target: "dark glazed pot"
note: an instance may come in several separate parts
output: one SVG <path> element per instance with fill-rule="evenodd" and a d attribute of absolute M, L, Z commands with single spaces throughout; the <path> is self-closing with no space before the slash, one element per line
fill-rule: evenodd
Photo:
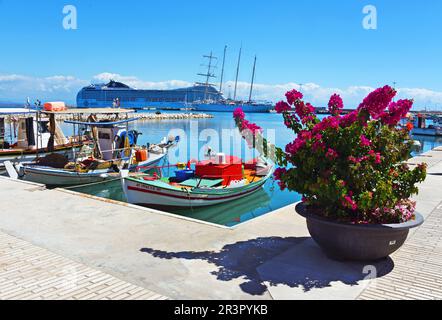
<path fill-rule="evenodd" d="M 424 221 L 423 216 L 416 212 L 416 219 L 405 223 L 395 224 L 369 225 L 355 225 L 331 221 L 311 213 L 303 203 L 298 203 L 296 206 L 297 213 L 306 218 L 309 232 L 311 236 L 330 258 L 338 260 L 361 261 L 373 261 L 388 257 L 402 246 L 407 238 L 410 229 L 420 226 Z"/>

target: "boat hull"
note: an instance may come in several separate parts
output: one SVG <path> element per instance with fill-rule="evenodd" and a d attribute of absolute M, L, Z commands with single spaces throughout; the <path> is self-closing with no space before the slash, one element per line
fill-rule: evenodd
<path fill-rule="evenodd" d="M 258 182 L 241 187 L 235 188 L 213 189 L 194 189 L 188 192 L 178 188 L 172 190 L 152 185 L 147 182 L 132 178 L 122 178 L 122 185 L 127 201 L 132 204 L 147 206 L 180 207 L 202 207 L 215 205 L 239 199 L 245 197 L 254 193 L 261 189 L 268 179 L 271 177 L 273 170 L 270 170 L 269 174 Z"/>
<path fill-rule="evenodd" d="M 5 152 L 0 151 L 0 168 L 4 168 L 4 162 L 9 161 L 12 163 L 21 163 L 30 162 L 35 159 L 37 155 L 37 151 L 31 151 L 23 152 L 17 151 L 11 150 L 13 151 L 3 151 Z M 72 159 L 74 154 L 73 150 L 73 146 L 70 146 L 57 149 L 52 152 L 40 151 L 38 152 L 39 157 L 44 157 L 50 154 L 55 154 L 53 153 L 64 155 L 68 157 L 68 159 Z M 79 147 L 78 146 L 74 148 L 78 151 Z"/>
<path fill-rule="evenodd" d="M 59 170 L 47 167 L 37 167 L 33 168 L 31 167 L 25 166 L 24 171 L 24 175 L 23 180 L 33 182 L 50 186 L 71 186 L 87 184 L 108 180 L 110 172 L 107 170 L 101 170 L 92 172 L 84 173 L 74 172 L 70 172 L 63 170 Z"/>
<path fill-rule="evenodd" d="M 153 108 L 151 109 L 164 110 L 180 110 L 188 108 L 191 108 L 191 106 L 184 102 L 156 102 L 134 101 L 125 101 L 121 103 L 121 108 L 139 110 Z M 112 103 L 107 101 L 102 101 L 90 99 L 86 100 L 80 99 L 77 103 L 78 108 L 84 109 L 91 108 L 108 108 L 112 107 Z"/>
<path fill-rule="evenodd" d="M 136 170 L 139 168 L 141 169 L 145 167 L 146 169 L 149 167 L 155 166 L 157 164 L 166 156 L 166 153 L 157 154 L 153 153 L 150 153 L 149 158 L 145 161 L 129 166 L 129 170 L 132 171 Z"/>
<path fill-rule="evenodd" d="M 101 182 L 107 180 L 119 178 L 115 171 L 106 169 L 102 170 L 97 170 L 84 173 L 78 172 L 73 172 L 61 169 L 56 169 L 48 167 L 36 166 L 24 166 L 24 174 L 22 178 L 24 180 L 56 187 L 71 186 L 82 185 Z M 164 158 L 166 154 L 153 154 L 148 160 L 138 164 L 130 166 L 130 170 L 134 170 L 141 166 L 152 166 L 157 164 Z"/>
<path fill-rule="evenodd" d="M 412 132 L 412 135 L 416 135 L 433 136 L 442 136 L 442 128 L 440 127 L 436 127 L 434 128 L 413 128 Z"/>

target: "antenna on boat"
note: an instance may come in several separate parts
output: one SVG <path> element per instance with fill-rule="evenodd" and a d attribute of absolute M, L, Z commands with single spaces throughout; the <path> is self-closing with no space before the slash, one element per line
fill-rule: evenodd
<path fill-rule="evenodd" d="M 234 95 L 234 99 L 232 99 L 236 101 L 237 89 L 238 77 L 239 75 L 240 65 L 242 50 L 242 45 L 239 52 L 239 54 L 237 67 L 236 76 L 235 84 Z"/>
<path fill-rule="evenodd" d="M 223 80 L 224 74 L 225 61 L 227 48 L 227 45 L 225 45 L 224 50 L 222 66 L 221 76 L 220 83 L 220 87 L 219 91 L 222 95 Z"/>
<path fill-rule="evenodd" d="M 255 55 L 253 70 L 252 74 L 252 78 L 250 90 L 249 99 L 249 103 L 251 103 L 252 99 L 252 95 L 254 82 L 256 66 L 257 56 Z"/>
<path fill-rule="evenodd" d="M 213 57 L 213 53 L 211 50 L 210 55 L 204 55 L 203 57 L 208 59 L 209 60 L 209 64 L 207 65 L 208 69 L 207 73 L 206 74 L 200 73 L 197 74 L 200 76 L 206 77 L 206 82 L 204 83 L 198 83 L 196 84 L 205 86 L 204 100 L 208 99 L 207 98 L 208 90 L 209 86 L 214 86 L 214 84 L 209 83 L 211 77 L 212 78 L 216 78 L 215 74 L 214 74 L 212 69 L 213 69 L 216 67 L 212 65 L 212 60 L 217 60 L 218 58 L 214 56 Z"/>

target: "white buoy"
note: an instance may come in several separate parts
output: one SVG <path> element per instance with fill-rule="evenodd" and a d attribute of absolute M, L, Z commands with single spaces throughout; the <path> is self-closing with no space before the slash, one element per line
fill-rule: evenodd
<path fill-rule="evenodd" d="M 129 175 L 129 170 L 120 170 L 120 177 L 123 178 L 128 177 Z"/>
<path fill-rule="evenodd" d="M 5 168 L 10 178 L 16 180 L 18 179 L 18 173 L 13 164 L 9 161 L 6 161 L 4 162 Z"/>

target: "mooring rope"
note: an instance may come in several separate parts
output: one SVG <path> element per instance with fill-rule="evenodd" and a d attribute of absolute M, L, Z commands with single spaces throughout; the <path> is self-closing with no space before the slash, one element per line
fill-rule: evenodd
<path fill-rule="evenodd" d="M 63 189 L 73 189 L 85 187 L 101 184 L 116 181 L 122 179 L 120 178 L 116 178 L 114 179 L 106 179 L 102 181 L 86 184 L 82 185 L 78 185 L 69 187 L 63 187 Z"/>

